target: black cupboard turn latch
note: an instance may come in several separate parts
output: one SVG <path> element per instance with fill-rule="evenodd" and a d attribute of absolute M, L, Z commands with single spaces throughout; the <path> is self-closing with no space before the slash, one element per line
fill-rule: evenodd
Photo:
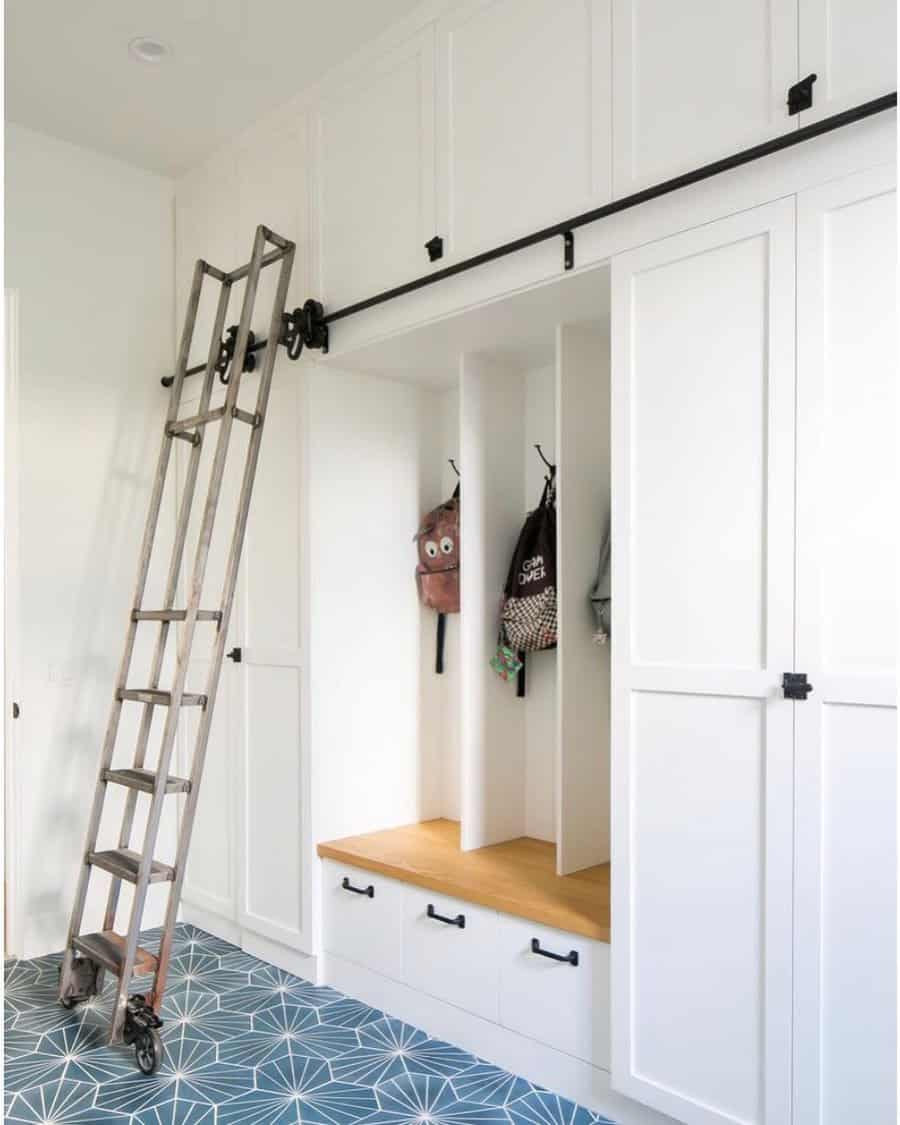
<path fill-rule="evenodd" d="M 816 73 L 811 73 L 789 88 L 787 102 L 789 115 L 795 115 L 811 108 L 813 104 L 813 85 L 817 79 Z"/>
<path fill-rule="evenodd" d="M 789 700 L 804 701 L 813 690 L 813 686 L 808 681 L 807 673 L 784 673 L 782 684 L 784 698 Z"/>

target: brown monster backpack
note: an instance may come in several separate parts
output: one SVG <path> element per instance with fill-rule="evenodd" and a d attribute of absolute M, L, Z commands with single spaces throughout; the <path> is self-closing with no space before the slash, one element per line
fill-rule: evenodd
<path fill-rule="evenodd" d="M 459 535 L 460 491 L 458 485 L 452 497 L 425 515 L 414 538 L 418 545 L 419 562 L 415 572 L 420 601 L 425 607 L 437 610 L 436 669 L 437 674 L 443 673 L 443 656 L 446 614 L 460 612 L 459 571 Z"/>

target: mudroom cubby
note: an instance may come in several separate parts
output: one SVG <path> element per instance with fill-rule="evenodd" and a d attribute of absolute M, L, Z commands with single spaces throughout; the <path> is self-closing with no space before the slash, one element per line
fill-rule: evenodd
<path fill-rule="evenodd" d="M 394 878 L 416 878 L 418 863 L 427 870 L 432 845 L 413 828 L 438 831 L 446 857 L 525 839 L 538 850 L 541 878 L 533 899 L 555 895 L 554 878 L 595 869 L 587 933 L 607 937 L 609 840 L 609 644 L 598 644 L 590 596 L 609 519 L 609 270 L 602 268 L 334 357 L 308 376 L 310 515 L 314 528 L 310 579 L 317 589 L 311 624 L 319 651 L 326 632 L 333 650 L 346 649 L 346 662 L 313 670 L 312 721 L 317 737 L 327 732 L 329 755 L 317 767 L 333 797 L 315 835 L 321 844 L 366 868 L 382 862 Z M 540 454 L 556 467 L 559 642 L 557 649 L 528 654 L 525 698 L 489 667 L 497 642 L 500 599 L 513 550 L 526 515 L 538 503 L 548 469 Z M 443 674 L 435 673 L 435 614 L 416 602 L 414 533 L 422 514 L 451 494 L 458 481 L 461 492 L 461 613 L 448 616 Z M 347 553 L 343 537 L 346 521 L 357 522 L 359 553 Z M 516 913 L 560 926 L 557 914 L 527 905 Z M 530 860 L 512 851 L 505 859 L 526 869 Z M 332 579 L 321 595 L 317 572 Z"/>

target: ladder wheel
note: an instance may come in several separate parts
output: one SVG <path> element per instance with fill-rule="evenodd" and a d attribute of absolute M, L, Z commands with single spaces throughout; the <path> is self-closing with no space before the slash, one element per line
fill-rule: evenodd
<path fill-rule="evenodd" d="M 151 1075 L 158 1069 L 163 1057 L 163 1046 L 158 1031 L 154 1029 L 149 1029 L 139 1034 L 135 1042 L 135 1051 L 137 1066 L 144 1075 Z"/>

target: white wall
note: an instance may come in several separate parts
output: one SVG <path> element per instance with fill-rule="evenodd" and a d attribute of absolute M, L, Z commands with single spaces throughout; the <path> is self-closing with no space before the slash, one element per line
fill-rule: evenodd
<path fill-rule="evenodd" d="M 20 708 L 11 780 L 17 793 L 18 819 L 15 836 L 12 950 L 30 957 L 63 947 L 91 795 L 133 588 L 139 543 L 167 398 L 158 381 L 171 365 L 173 352 L 173 185 L 167 180 L 15 126 L 6 128 L 6 285 L 18 293 L 17 463 L 14 467 L 19 499 L 17 638 L 11 638 L 13 671 Z M 106 891 L 106 876 L 95 874 L 86 922 L 95 926 L 99 899 Z M 161 897 L 153 893 L 146 918 L 148 926 L 160 921 Z M 159 854 L 163 857 L 171 840 L 163 839 Z"/>

